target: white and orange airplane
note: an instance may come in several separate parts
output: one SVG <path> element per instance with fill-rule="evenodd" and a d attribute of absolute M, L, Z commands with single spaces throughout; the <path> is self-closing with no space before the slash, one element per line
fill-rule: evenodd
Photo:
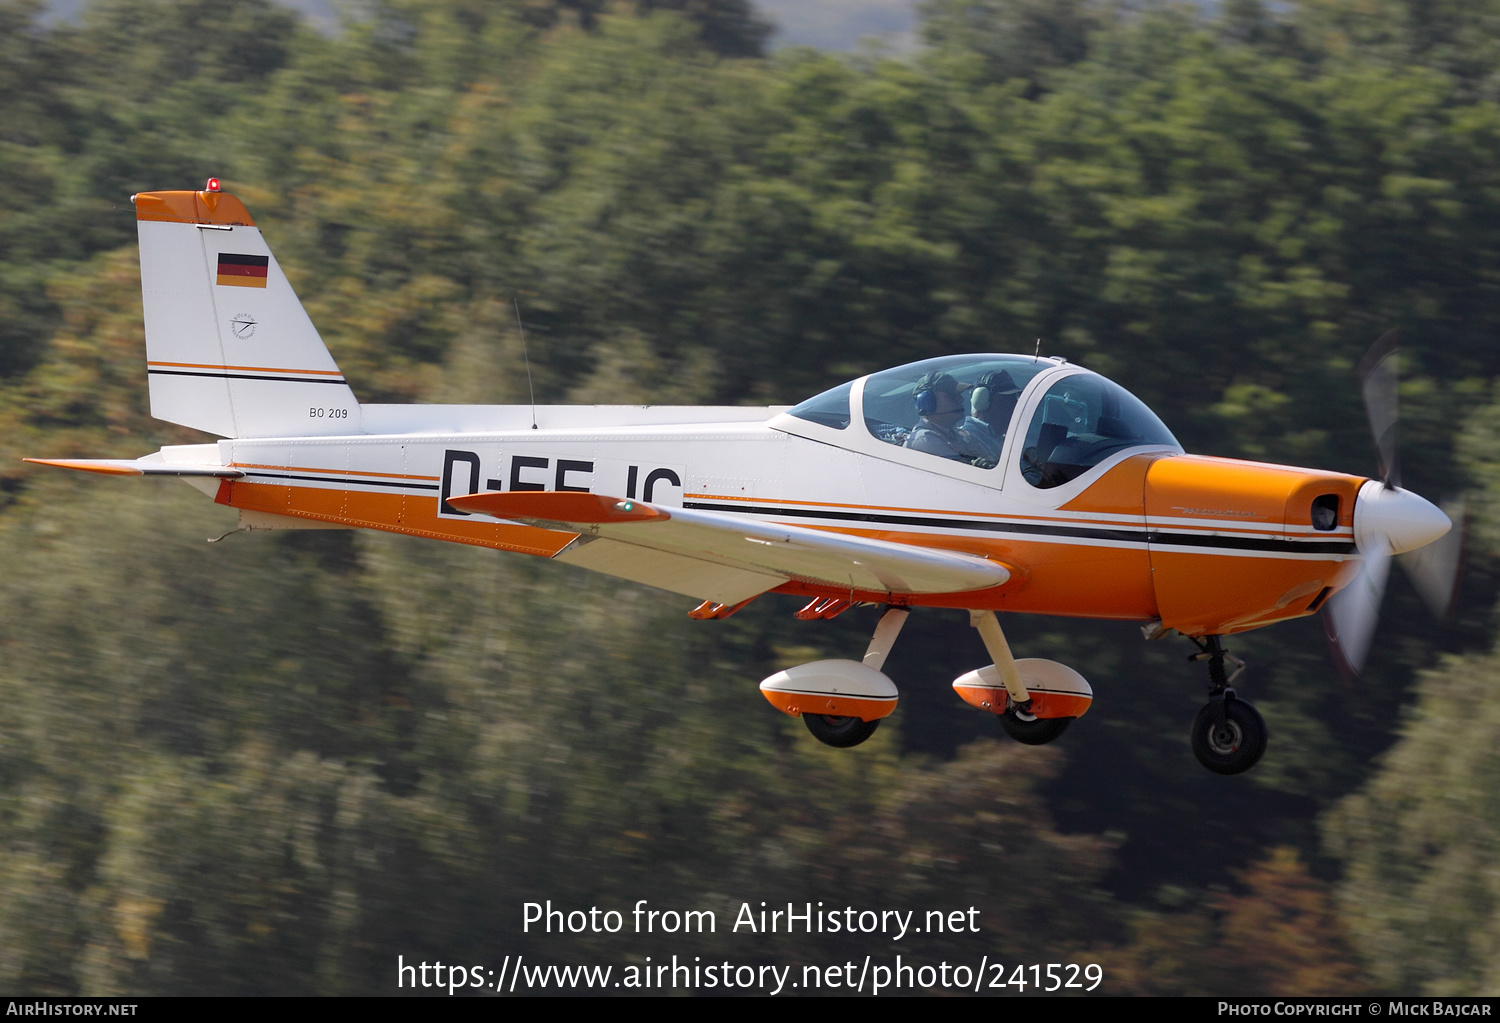
<path fill-rule="evenodd" d="M 1026 744 L 1050 742 L 1091 705 L 1091 687 L 1077 672 L 1055 661 L 1013 658 L 995 612 L 1138 620 L 1149 638 L 1175 631 L 1194 639 L 1209 667 L 1210 699 L 1193 726 L 1192 749 L 1208 769 L 1229 775 L 1250 768 L 1264 752 L 1267 731 L 1257 711 L 1236 696 L 1219 637 L 1319 611 L 1333 594 L 1360 578 L 1335 620 L 1348 659 L 1357 666 L 1368 645 L 1390 555 L 1426 547 L 1451 528 L 1442 510 L 1387 480 L 1188 454 L 1145 404 L 1105 378 L 1058 358 L 993 354 L 936 358 L 859 378 L 790 407 L 514 406 L 383 405 L 359 403 L 242 203 L 211 180 L 204 190 L 136 194 L 151 415 L 225 438 L 214 443 L 167 447 L 137 460 L 30 459 L 63 468 L 118 475 L 176 476 L 239 513 L 239 529 L 373 528 L 542 556 L 695 598 L 694 618 L 726 618 L 766 591 L 806 597 L 799 619 L 830 618 L 859 603 L 886 607 L 863 660 L 824 660 L 781 671 L 760 683 L 767 699 L 833 747 L 863 743 L 896 705 L 898 688 L 881 669 L 911 607 L 966 608 L 994 662 L 957 678 L 956 692 Z M 1386 466 L 1394 466 L 1394 359 L 1368 375 L 1367 396 Z"/>

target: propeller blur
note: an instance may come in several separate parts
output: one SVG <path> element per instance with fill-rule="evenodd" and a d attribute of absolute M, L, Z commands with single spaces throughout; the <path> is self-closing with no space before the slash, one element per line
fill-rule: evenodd
<path fill-rule="evenodd" d="M 1383 481 L 1370 481 L 1362 486 L 1355 508 L 1354 539 L 1363 562 L 1355 581 L 1329 601 L 1324 612 L 1325 627 L 1335 661 L 1345 673 L 1356 677 L 1363 668 L 1377 627 L 1392 557 L 1396 557 L 1435 617 L 1445 617 L 1456 589 L 1464 533 L 1462 502 L 1451 503 L 1447 512 L 1412 492 L 1400 489 L 1399 455 L 1396 444 L 1399 420 L 1399 354 L 1396 330 L 1383 335 L 1360 362 L 1361 391 L 1380 461 Z"/>

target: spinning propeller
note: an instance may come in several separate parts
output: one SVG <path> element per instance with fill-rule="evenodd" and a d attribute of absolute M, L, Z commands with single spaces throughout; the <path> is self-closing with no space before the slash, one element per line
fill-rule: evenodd
<path fill-rule="evenodd" d="M 1337 662 L 1357 676 L 1361 669 L 1373 638 L 1392 558 L 1396 558 L 1433 614 L 1440 618 L 1446 616 L 1455 593 L 1464 532 L 1462 501 L 1455 501 L 1440 509 L 1420 496 L 1401 488 L 1397 444 L 1399 364 L 1395 329 L 1384 334 L 1371 348 L 1358 367 L 1365 407 L 1380 459 L 1381 480 L 1366 482 L 1359 491 L 1354 510 L 1354 540 L 1363 559 L 1357 578 L 1327 602 L 1324 612 L 1325 628 Z"/>

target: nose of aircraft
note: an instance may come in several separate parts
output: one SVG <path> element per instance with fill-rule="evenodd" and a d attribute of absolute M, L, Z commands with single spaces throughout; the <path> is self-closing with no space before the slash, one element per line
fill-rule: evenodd
<path fill-rule="evenodd" d="M 1355 502 L 1353 527 L 1355 542 L 1361 553 L 1369 554 L 1382 549 L 1394 555 L 1421 548 L 1445 535 L 1452 527 L 1451 521 L 1442 510 L 1417 494 L 1372 480 L 1362 485 Z"/>

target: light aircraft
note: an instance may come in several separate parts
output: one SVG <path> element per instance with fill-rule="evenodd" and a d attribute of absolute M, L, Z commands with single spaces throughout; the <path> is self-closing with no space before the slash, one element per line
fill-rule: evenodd
<path fill-rule="evenodd" d="M 827 619 L 861 603 L 885 607 L 863 660 L 822 660 L 781 671 L 760 683 L 766 699 L 832 747 L 859 745 L 897 705 L 898 688 L 881 669 L 912 607 L 967 609 L 993 662 L 958 677 L 956 693 L 1025 744 L 1049 743 L 1091 705 L 1092 688 L 1076 671 L 1052 660 L 1013 657 L 996 612 L 1139 620 L 1148 639 L 1176 632 L 1193 639 L 1208 669 L 1209 699 L 1192 727 L 1191 748 L 1208 770 L 1231 775 L 1255 765 L 1267 745 L 1262 717 L 1236 694 L 1221 637 L 1316 612 L 1344 587 L 1330 620 L 1345 657 L 1356 669 L 1368 646 L 1391 555 L 1422 550 L 1412 572 L 1431 592 L 1451 591 L 1456 554 L 1435 542 L 1451 529 L 1445 512 L 1400 486 L 1395 467 L 1395 358 L 1374 349 L 1364 392 L 1385 467 L 1384 479 L 1186 454 L 1159 417 L 1119 385 L 1059 358 L 994 353 L 936 358 L 867 375 L 789 407 L 509 406 L 359 404 L 243 204 L 211 179 L 204 190 L 136 194 L 151 415 L 224 438 L 213 443 L 166 447 L 136 460 L 30 459 L 47 465 L 106 474 L 178 477 L 239 514 L 239 530 L 371 528 L 542 556 L 695 598 L 694 619 L 725 619 L 766 591 L 807 598 L 798 619 Z"/>

